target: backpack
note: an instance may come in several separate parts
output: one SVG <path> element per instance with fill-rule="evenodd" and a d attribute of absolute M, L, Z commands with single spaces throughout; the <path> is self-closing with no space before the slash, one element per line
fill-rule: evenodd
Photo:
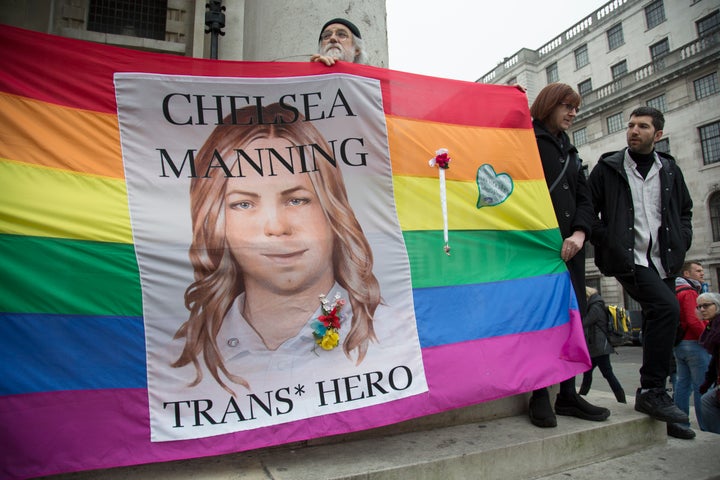
<path fill-rule="evenodd" d="M 630 317 L 626 310 L 622 307 L 614 305 L 607 305 L 606 309 L 607 317 L 607 337 L 612 346 L 620 346 L 632 343 L 632 325 Z"/>

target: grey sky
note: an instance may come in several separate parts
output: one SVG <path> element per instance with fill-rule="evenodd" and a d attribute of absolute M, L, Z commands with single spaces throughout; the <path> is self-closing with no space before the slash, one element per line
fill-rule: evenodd
<path fill-rule="evenodd" d="M 389 69 L 445 78 L 474 81 L 495 67 L 505 57 L 509 57 L 523 47 L 537 49 L 577 23 L 609 1 L 606 0 L 490 0 L 386 0 L 389 54 Z"/>

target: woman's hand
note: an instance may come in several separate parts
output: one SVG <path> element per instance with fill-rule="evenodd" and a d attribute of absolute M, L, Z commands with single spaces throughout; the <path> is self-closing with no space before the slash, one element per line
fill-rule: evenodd
<path fill-rule="evenodd" d="M 564 239 L 562 246 L 561 255 L 562 260 L 567 262 L 575 256 L 582 248 L 584 244 L 585 240 L 585 233 L 580 230 L 576 230 L 571 236 Z"/>

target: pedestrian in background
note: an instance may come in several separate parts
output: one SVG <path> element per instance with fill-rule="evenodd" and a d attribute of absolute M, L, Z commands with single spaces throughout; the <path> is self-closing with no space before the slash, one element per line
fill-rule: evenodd
<path fill-rule="evenodd" d="M 598 368 L 613 392 L 618 402 L 627 403 L 624 389 L 615 375 L 612 368 L 610 356 L 615 350 L 608 338 L 607 324 L 608 320 L 607 308 L 604 300 L 597 290 L 591 287 L 586 287 L 587 307 L 587 312 L 583 320 L 584 333 L 592 363 L 592 367 L 584 373 L 582 383 L 579 391 L 579 395 L 587 395 L 591 387 L 594 368 Z"/>
<path fill-rule="evenodd" d="M 707 325 L 707 321 L 699 317 L 696 307 L 698 297 L 702 290 L 702 285 L 704 281 L 704 269 L 698 261 L 687 261 L 682 268 L 682 275 L 676 279 L 676 294 L 680 307 L 680 325 L 678 342 L 674 349 L 674 355 L 676 363 L 676 374 L 673 388 L 675 404 L 688 415 L 690 396 L 693 396 L 696 418 L 698 426 L 701 430 L 705 430 L 702 418 L 701 397 L 699 387 L 703 383 L 710 359 L 708 352 L 697 342 Z M 690 429 L 690 423 L 677 424 L 681 428 Z M 675 432 L 670 434 L 677 437 L 676 433 L 683 432 Z M 677 428 L 672 426 L 668 423 L 668 428 Z"/>
<path fill-rule="evenodd" d="M 708 322 L 708 326 L 699 341 L 703 347 L 712 356 L 704 381 L 699 390 L 703 395 L 701 401 L 702 415 L 706 431 L 720 434 L 720 294 L 707 292 L 697 296 L 697 309 L 699 317 Z"/>

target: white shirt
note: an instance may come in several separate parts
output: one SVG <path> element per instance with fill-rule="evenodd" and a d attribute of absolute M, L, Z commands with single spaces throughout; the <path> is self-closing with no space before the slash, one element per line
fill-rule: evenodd
<path fill-rule="evenodd" d="M 650 248 L 650 257 L 661 278 L 666 278 L 667 274 L 664 269 L 660 257 L 660 249 L 658 235 L 662 220 L 661 213 L 661 186 L 660 177 L 661 163 L 656 152 L 653 152 L 654 161 L 645 178 L 637 171 L 637 163 L 629 156 L 629 149 L 625 150 L 624 167 L 628 180 L 632 196 L 634 211 L 634 264 L 649 267 L 648 258 L 648 252 Z"/>

